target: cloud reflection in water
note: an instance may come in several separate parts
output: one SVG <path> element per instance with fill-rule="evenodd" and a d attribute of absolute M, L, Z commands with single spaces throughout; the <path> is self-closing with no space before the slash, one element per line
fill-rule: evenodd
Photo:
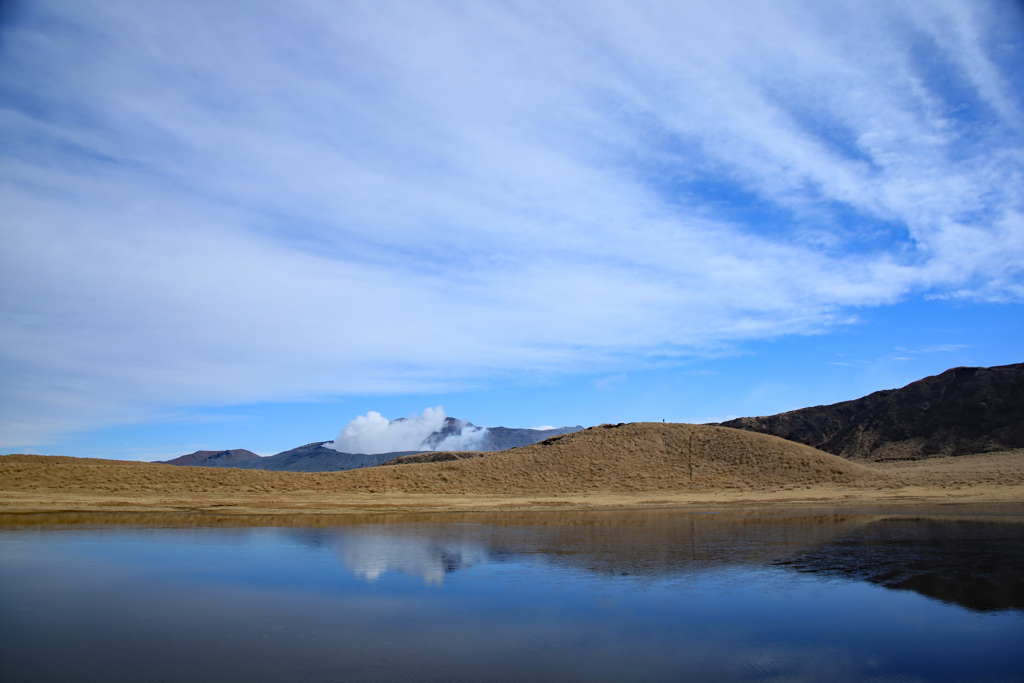
<path fill-rule="evenodd" d="M 443 543 L 428 536 L 409 535 L 395 535 L 377 532 L 371 529 L 350 530 L 335 537 L 334 546 L 338 555 L 345 566 L 357 576 L 370 582 L 375 582 L 386 572 L 393 571 L 419 578 L 427 585 L 442 585 L 447 574 L 488 561 L 488 552 L 486 547 L 470 542 L 450 541 Z"/>

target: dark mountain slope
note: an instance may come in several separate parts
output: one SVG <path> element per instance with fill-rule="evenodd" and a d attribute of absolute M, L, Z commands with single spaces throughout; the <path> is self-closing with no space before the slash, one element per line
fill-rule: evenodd
<path fill-rule="evenodd" d="M 1024 363 L 988 368 L 959 367 L 912 383 L 900 389 L 879 391 L 859 399 L 826 406 L 811 407 L 771 416 L 741 418 L 721 423 L 723 426 L 774 435 L 853 460 L 870 461 L 912 459 L 986 452 L 1024 447 Z"/>

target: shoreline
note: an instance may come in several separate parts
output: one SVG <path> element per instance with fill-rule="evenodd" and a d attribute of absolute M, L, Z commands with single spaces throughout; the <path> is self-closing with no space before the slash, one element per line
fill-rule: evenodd
<path fill-rule="evenodd" d="M 27 515 L 45 513 L 196 513 L 200 514 L 314 516 L 460 513 L 732 509 L 747 507 L 831 507 L 1024 504 L 1024 449 L 962 456 L 857 465 L 860 473 L 854 481 L 811 481 L 724 477 L 712 484 L 688 485 L 664 474 L 667 466 L 656 464 L 590 482 L 553 476 L 552 459 L 514 470 L 512 476 L 470 479 L 457 477 L 482 466 L 519 464 L 526 448 L 485 459 L 447 463 L 389 466 L 344 472 L 300 473 L 197 467 L 51 456 L 0 456 L 0 515 Z"/>
<path fill-rule="evenodd" d="M 671 492 L 667 491 L 570 493 L 515 495 L 348 493 L 329 495 L 302 492 L 246 494 L 161 494 L 123 492 L 115 495 L 105 492 L 4 491 L 0 505 L 0 516 L 58 513 L 171 513 L 237 516 L 254 515 L 317 516 L 472 513 L 692 510 L 711 509 L 731 510 L 749 507 L 770 508 L 848 508 L 870 506 L 902 507 L 927 506 L 1024 505 L 1024 484 L 961 486 L 954 489 L 938 486 L 909 486 L 879 489 L 816 486 L 798 490 L 770 491 Z"/>

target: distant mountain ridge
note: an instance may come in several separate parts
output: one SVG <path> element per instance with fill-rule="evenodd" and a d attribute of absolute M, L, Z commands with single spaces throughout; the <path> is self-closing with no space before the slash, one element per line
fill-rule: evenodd
<path fill-rule="evenodd" d="M 723 426 L 774 435 L 856 461 L 909 460 L 1024 448 L 1024 367 L 1023 363 L 993 367 L 959 367 L 914 382 L 902 388 L 876 392 L 862 398 L 830 405 L 805 408 L 771 416 L 745 417 L 719 423 Z"/>
<path fill-rule="evenodd" d="M 432 451 L 403 451 L 373 454 L 348 453 L 340 452 L 326 446 L 329 441 L 311 443 L 270 456 L 263 457 L 243 449 L 227 451 L 200 451 L 163 462 L 175 465 L 211 467 L 230 467 L 278 471 L 309 472 L 343 471 L 379 465 L 403 456 Z M 481 437 L 478 451 L 496 451 L 530 445 L 550 437 L 582 430 L 582 425 L 543 430 L 499 427 L 488 428 Z M 461 434 L 464 429 L 479 429 L 471 423 L 448 417 L 441 429 L 428 437 L 427 445 L 435 446 L 450 436 Z"/>
<path fill-rule="evenodd" d="M 159 461 L 168 464 L 190 466 L 223 467 L 236 467 L 245 462 L 262 457 L 248 450 L 242 449 L 233 449 L 220 451 L 202 450 L 167 461 Z"/>
<path fill-rule="evenodd" d="M 370 454 L 357 454 L 340 452 L 325 446 L 328 442 L 315 442 L 270 456 L 240 463 L 236 466 L 242 469 L 253 469 L 296 472 L 317 472 L 340 471 L 376 466 L 394 458 L 419 451 L 409 451 L 394 453 Z"/>

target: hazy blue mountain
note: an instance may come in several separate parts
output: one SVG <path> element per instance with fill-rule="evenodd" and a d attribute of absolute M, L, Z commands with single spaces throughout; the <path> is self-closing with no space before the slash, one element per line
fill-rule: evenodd
<path fill-rule="evenodd" d="M 168 464 L 300 472 L 342 471 L 379 465 L 402 456 L 430 451 L 403 451 L 373 454 L 345 453 L 326 447 L 327 441 L 311 443 L 263 458 L 249 451 L 238 449 L 231 451 L 201 451 L 167 461 Z M 530 445 L 552 436 L 582 430 L 581 426 L 544 430 L 497 427 L 488 429 L 480 435 L 478 442 L 474 444 L 474 450 L 495 451 Z M 426 446 L 437 447 L 448 437 L 461 435 L 464 429 L 477 430 L 476 426 L 468 422 L 447 417 L 444 426 L 427 439 Z M 234 456 L 228 456 L 223 454 L 239 454 Z"/>
<path fill-rule="evenodd" d="M 583 430 L 581 425 L 544 430 L 497 427 L 488 429 L 484 439 L 484 447 L 478 449 L 484 451 L 497 451 L 530 445 L 550 437 Z"/>
<path fill-rule="evenodd" d="M 220 451 L 204 450 L 181 456 L 168 461 L 159 461 L 168 464 L 188 466 L 223 467 L 238 467 L 241 463 L 260 458 L 257 454 L 245 449 L 233 449 Z"/>
<path fill-rule="evenodd" d="M 325 446 L 326 442 L 314 442 L 275 455 L 239 463 L 238 468 L 299 472 L 312 472 L 341 471 L 378 465 L 401 455 L 419 452 L 409 451 L 398 453 L 372 454 L 355 454 L 339 452 Z"/>

